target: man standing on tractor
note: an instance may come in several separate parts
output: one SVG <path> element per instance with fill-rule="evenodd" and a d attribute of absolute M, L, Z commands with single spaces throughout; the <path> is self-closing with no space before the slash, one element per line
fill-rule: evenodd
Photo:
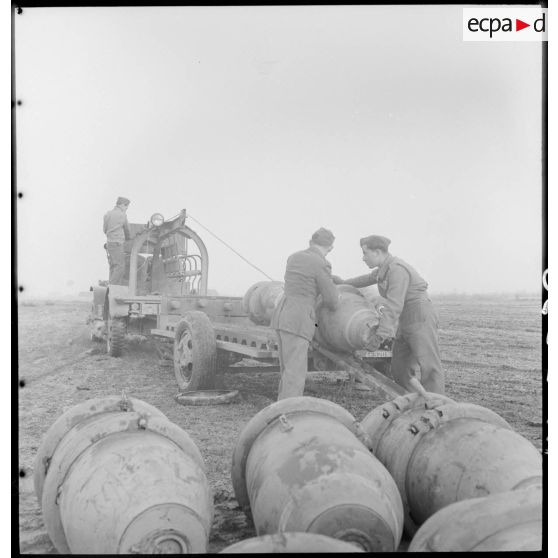
<path fill-rule="evenodd" d="M 316 324 L 316 316 L 315 312 L 318 296 L 321 295 L 322 303 L 333 310 L 337 307 L 339 296 L 331 276 L 331 266 L 325 257 L 333 248 L 334 237 L 330 230 L 321 228 L 312 235 L 307 249 L 293 254 L 288 258 L 285 275 L 284 296 L 277 306 L 272 317 L 271 325 L 277 332 L 281 376 L 278 396 L 278 400 L 303 395 L 307 371 L 309 345 L 314 335 Z"/>
<path fill-rule="evenodd" d="M 389 253 L 388 248 L 391 241 L 384 236 L 374 235 L 360 239 L 364 262 L 374 271 L 369 274 L 346 280 L 333 276 L 334 284 L 347 284 L 360 288 L 377 284 L 380 295 L 384 298 L 389 311 L 382 313 L 376 332 L 379 344 L 393 337 L 396 322 L 399 321 L 392 349 L 391 371 L 395 381 L 410 392 L 417 390 L 410 384 L 415 381 L 415 369 L 420 369 L 422 386 L 429 392 L 444 394 L 444 380 L 438 344 L 438 319 L 437 314 L 428 296 L 427 283 L 409 264 Z"/>
<path fill-rule="evenodd" d="M 109 260 L 110 269 L 109 284 L 120 285 L 124 284 L 123 280 L 125 268 L 124 242 L 130 238 L 130 231 L 126 214 L 130 201 L 124 197 L 118 197 L 114 209 L 110 210 L 104 215 L 103 226 L 103 230 L 107 237 L 106 248 Z"/>

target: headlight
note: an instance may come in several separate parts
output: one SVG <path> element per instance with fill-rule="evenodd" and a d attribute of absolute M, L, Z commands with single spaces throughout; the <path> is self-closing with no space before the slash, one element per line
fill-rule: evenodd
<path fill-rule="evenodd" d="M 140 304 L 138 303 L 132 303 L 130 306 L 130 310 L 135 312 L 139 311 L 140 307 Z"/>
<path fill-rule="evenodd" d="M 153 226 L 158 227 L 162 225 L 164 223 L 164 219 L 163 215 L 159 213 L 156 213 L 151 216 L 150 220 Z"/>

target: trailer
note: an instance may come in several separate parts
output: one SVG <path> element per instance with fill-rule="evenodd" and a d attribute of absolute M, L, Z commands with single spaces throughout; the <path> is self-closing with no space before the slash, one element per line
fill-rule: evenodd
<path fill-rule="evenodd" d="M 114 357 L 122 356 L 127 332 L 153 337 L 161 357 L 170 357 L 180 391 L 188 391 L 213 388 L 217 372 L 222 372 L 230 365 L 247 357 L 264 363 L 278 364 L 278 343 L 275 331 L 250 313 L 246 297 L 217 296 L 208 293 L 209 258 L 207 249 L 201 237 L 186 224 L 187 212 L 183 210 L 176 216 L 166 221 L 160 213 L 154 214 L 146 224 L 130 224 L 131 239 L 125 242 L 126 268 L 123 285 L 109 284 L 106 280 L 91 288 L 93 299 L 89 320 L 92 340 L 106 343 L 107 353 Z M 402 393 L 402 389 L 376 368 L 388 370 L 391 352 L 358 350 L 348 354 L 338 354 L 314 341 L 309 350 L 309 368 L 317 370 L 347 370 L 350 376 L 382 390 L 391 397 Z"/>

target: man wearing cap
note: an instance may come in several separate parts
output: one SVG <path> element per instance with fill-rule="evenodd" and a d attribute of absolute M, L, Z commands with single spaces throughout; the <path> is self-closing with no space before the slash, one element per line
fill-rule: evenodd
<path fill-rule="evenodd" d="M 334 276 L 333 279 L 336 284 L 344 283 L 360 288 L 377 284 L 380 295 L 384 298 L 388 311 L 382 313 L 376 333 L 376 342 L 378 346 L 386 340 L 394 336 L 395 324 L 399 320 L 392 351 L 391 368 L 394 380 L 409 391 L 414 391 L 412 384 L 416 369 L 420 369 L 422 386 L 429 392 L 444 394 L 444 375 L 442 369 L 438 343 L 438 319 L 437 314 L 428 296 L 427 283 L 408 263 L 390 254 L 388 248 L 391 241 L 384 236 L 374 235 L 360 239 L 364 262 L 374 271 L 368 274 L 347 280 Z"/>
<path fill-rule="evenodd" d="M 331 266 L 325 257 L 333 248 L 334 237 L 330 230 L 321 228 L 312 235 L 308 249 L 292 254 L 287 261 L 285 276 L 284 296 L 277 305 L 270 324 L 277 332 L 281 377 L 279 387 L 278 400 L 303 395 L 307 371 L 307 361 L 309 345 L 314 335 L 316 324 L 315 310 L 318 298 L 321 294 L 322 303 L 332 309 L 337 307 L 339 296 L 331 276 Z"/>
<path fill-rule="evenodd" d="M 126 214 L 127 209 L 130 203 L 129 199 L 122 197 L 118 197 L 115 207 L 104 215 L 103 224 L 103 230 L 107 238 L 106 247 L 108 254 L 110 267 L 109 284 L 123 285 L 125 260 L 124 249 L 124 242 L 130 238 L 130 232 Z"/>

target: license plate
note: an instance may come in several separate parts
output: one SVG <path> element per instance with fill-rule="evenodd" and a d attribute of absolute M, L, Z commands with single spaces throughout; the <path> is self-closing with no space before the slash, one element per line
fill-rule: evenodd
<path fill-rule="evenodd" d="M 158 304 L 143 303 L 141 307 L 141 313 L 145 315 L 156 314 L 158 313 Z"/>
<path fill-rule="evenodd" d="M 388 358 L 392 356 L 392 352 L 391 351 L 381 350 L 374 351 L 360 350 L 355 351 L 355 352 L 358 356 L 366 358 Z"/>

